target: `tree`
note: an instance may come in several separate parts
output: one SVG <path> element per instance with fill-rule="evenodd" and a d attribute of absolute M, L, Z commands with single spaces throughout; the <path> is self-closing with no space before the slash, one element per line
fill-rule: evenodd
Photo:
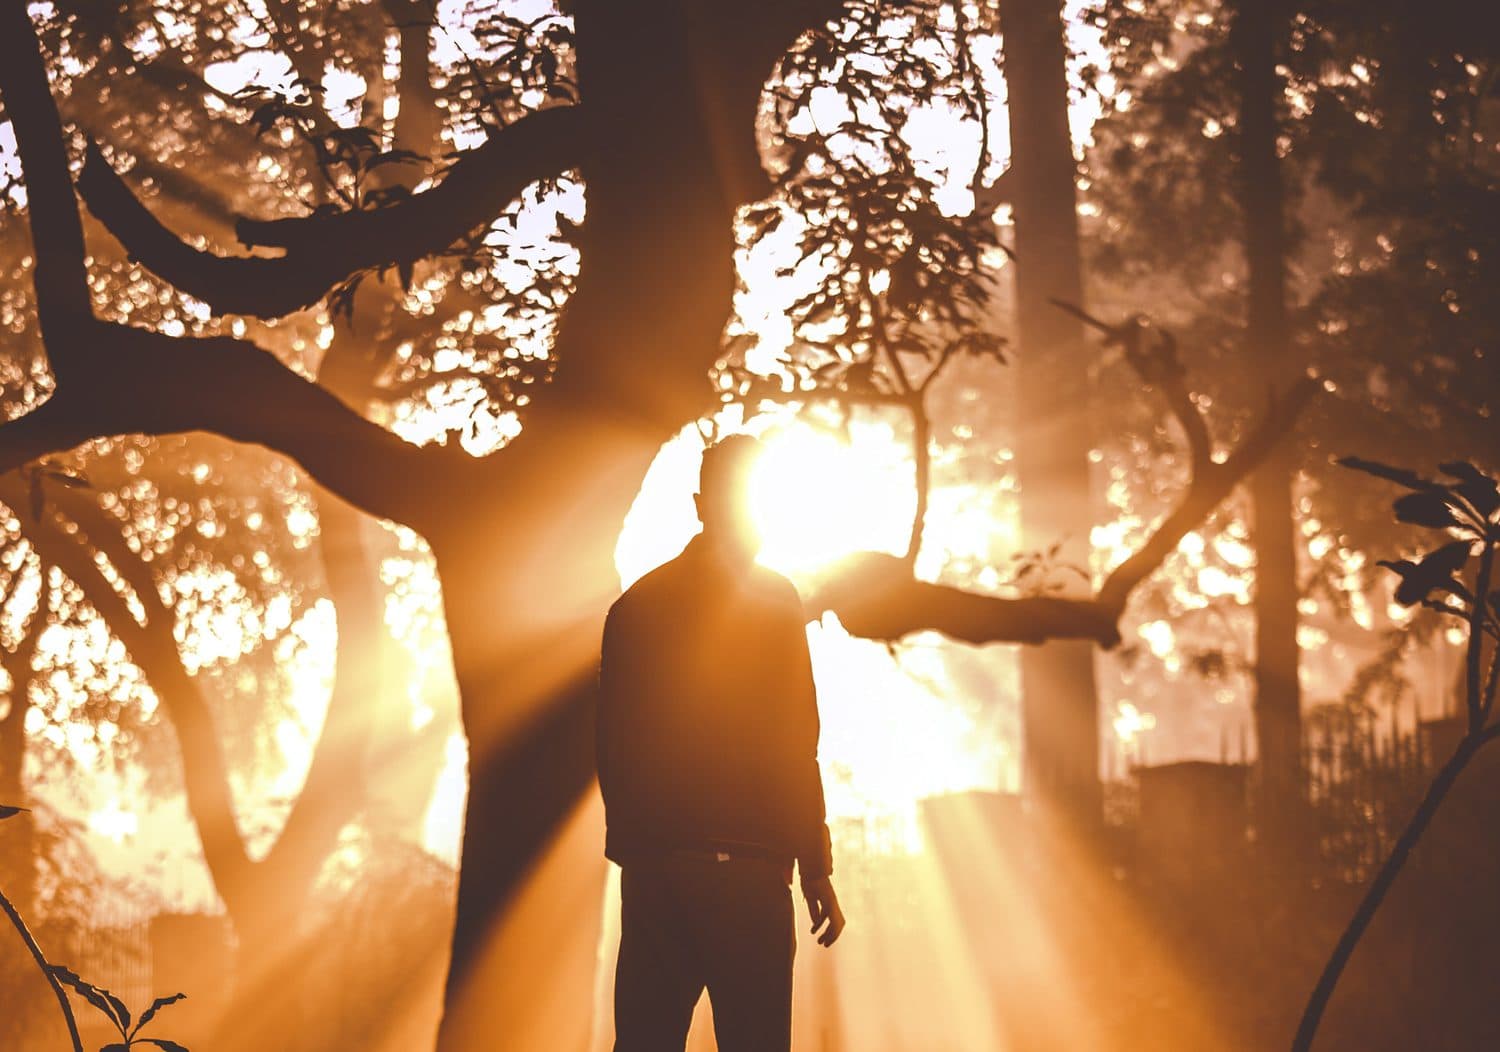
<path fill-rule="evenodd" d="M 308 145 L 336 192 L 306 216 L 238 222 L 239 238 L 282 255 L 226 256 L 178 238 L 135 198 L 101 149 L 86 149 L 78 185 L 91 211 L 140 263 L 219 313 L 273 319 L 330 294 L 358 316 L 357 279 L 386 269 L 408 282 L 419 260 L 434 256 L 474 257 L 476 231 L 486 230 L 524 188 L 577 167 L 589 189 L 577 280 L 542 289 L 555 303 L 568 296 L 538 385 L 535 364 L 508 358 L 484 377 L 522 417 L 522 432 L 499 452 L 476 459 L 454 445 L 408 443 L 242 336 L 176 336 L 98 317 L 91 295 L 69 147 L 30 17 L 15 7 L 0 15 L 0 89 L 18 143 L 35 255 L 36 313 L 55 385 L 48 398 L 0 429 L 0 466 L 14 467 L 102 436 L 205 430 L 284 453 L 329 490 L 368 513 L 408 525 L 428 540 L 438 564 L 472 761 L 467 824 L 444 1047 L 487 1047 L 498 1018 L 514 1033 L 540 970 L 506 958 L 497 927 L 593 776 L 589 711 L 599 622 L 613 587 L 611 556 L 616 532 L 654 449 L 712 400 L 705 376 L 720 354 L 739 210 L 770 192 L 754 129 L 765 86 L 785 52 L 831 70 L 889 21 L 875 4 L 855 3 L 836 29 L 824 27 L 836 5 L 645 6 L 589 1 L 569 5 L 573 30 L 551 14 L 529 24 L 495 19 L 496 38 L 510 43 L 488 78 L 477 72 L 465 98 L 485 117 L 486 141 L 457 155 L 425 191 L 369 193 L 368 174 L 385 143 L 372 133 L 336 132 L 292 101 L 265 100 L 255 115 Z M 1124 594 L 1174 543 L 1175 515 L 1097 602 L 951 597 L 917 609 L 964 638 L 1027 640 L 1069 635 L 1110 640 Z M 1181 517 L 1212 507 L 1238 476 L 1203 453 L 1201 479 Z M 781 184 L 810 175 L 787 131 L 772 126 L 772 153 L 789 148 Z M 988 620 L 968 637 L 954 623 L 979 608 Z M 927 590 L 907 574 L 883 599 Z M 1288 397 L 1266 429 L 1273 434 L 1298 401 Z M 1156 380 L 1170 393 L 1181 377 L 1167 369 Z M 61 40 L 79 17 L 62 8 Z M 305 64 L 314 42 L 288 47 Z M 1202 429 L 1184 417 L 1190 439 Z"/>
<path fill-rule="evenodd" d="M 1261 826 L 1271 850 L 1293 859 L 1301 810 L 1301 694 L 1297 632 L 1299 591 L 1293 508 L 1294 459 L 1289 443 L 1281 443 L 1255 473 L 1250 487 L 1254 509 L 1253 540 L 1257 552 L 1255 592 L 1255 717 L 1261 784 Z M 1274 399 L 1297 372 L 1287 321 L 1286 271 L 1289 259 L 1281 166 L 1278 157 L 1278 112 L 1284 92 L 1276 77 L 1276 56 L 1283 29 L 1276 6 L 1251 2 L 1234 5 L 1229 43 L 1239 67 L 1238 176 L 1248 278 L 1246 344 L 1268 376 L 1269 396 Z"/>
<path fill-rule="evenodd" d="M 1328 455 L 1356 450 L 1384 457 L 1407 456 L 1414 443 L 1435 461 L 1473 455 L 1488 442 L 1476 424 L 1494 401 L 1492 376 L 1480 376 L 1493 335 L 1493 313 L 1476 290 L 1494 233 L 1481 202 L 1494 194 L 1494 177 L 1473 147 L 1493 136 L 1485 78 L 1493 57 L 1460 4 L 1417 13 L 1404 4 L 1206 4 L 1098 4 L 1095 11 L 1111 53 L 1108 72 L 1118 83 L 1087 161 L 1091 202 L 1102 214 L 1088 229 L 1091 261 L 1116 296 L 1142 295 L 1205 353 L 1223 381 L 1214 401 L 1228 413 L 1243 413 L 1262 397 L 1267 383 L 1286 384 L 1308 364 L 1323 378 L 1328 395 L 1299 430 L 1301 445 L 1286 444 L 1258 478 L 1256 530 L 1269 545 L 1257 566 L 1257 724 L 1270 802 L 1260 820 L 1275 839 L 1279 816 L 1295 821 L 1298 718 L 1296 659 L 1297 601 L 1348 618 L 1353 591 L 1338 579 L 1347 559 L 1314 558 L 1314 551 L 1372 551 L 1399 543 L 1398 531 L 1370 506 L 1368 494 L 1328 467 Z M 1361 587 L 1378 587 L 1366 570 Z M 1271 476 L 1292 478 L 1290 491 Z"/>
<path fill-rule="evenodd" d="M 1061 5 L 1054 0 L 1010 1 L 1000 5 L 1014 162 L 1009 180 L 1014 211 L 1018 334 L 1022 343 L 1018 389 L 1022 410 L 1017 443 L 1024 543 L 1039 550 L 1060 540 L 1065 559 L 1087 567 L 1090 531 L 1094 523 L 1090 475 L 1092 399 L 1082 327 L 1076 317 L 1056 309 L 1055 300 L 1082 305 L 1083 291 L 1075 185 L 1077 176 L 1068 118 L 1069 97 Z M 1099 767 L 1098 699 L 1091 646 L 1078 642 L 1059 642 L 1022 655 L 1027 780 L 1042 799 L 1086 829 L 1103 819 Z"/>

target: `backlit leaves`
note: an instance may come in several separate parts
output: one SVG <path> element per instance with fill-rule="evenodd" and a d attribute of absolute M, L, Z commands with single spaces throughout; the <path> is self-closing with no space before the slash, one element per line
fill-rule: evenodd
<path fill-rule="evenodd" d="M 108 990 L 85 981 L 69 969 L 59 965 L 52 965 L 49 970 L 58 981 L 76 991 L 110 1021 L 123 1040 L 103 1047 L 100 1052 L 126 1052 L 138 1045 L 153 1045 L 165 1052 L 189 1052 L 186 1047 L 167 1039 L 138 1037 L 139 1032 L 164 1008 L 184 999 L 186 995 L 181 993 L 156 998 L 132 1028 L 132 1014 L 122 1001 Z"/>
<path fill-rule="evenodd" d="M 1500 489 L 1494 479 L 1467 462 L 1447 462 L 1439 468 L 1452 482 L 1432 481 L 1411 471 L 1353 457 L 1339 459 L 1338 464 L 1390 481 L 1411 491 L 1393 501 L 1393 511 L 1400 522 L 1441 530 L 1453 539 L 1415 559 L 1384 561 L 1379 564 L 1401 577 L 1394 597 L 1400 605 L 1426 605 L 1445 613 L 1468 618 L 1485 615 L 1483 609 L 1476 610 L 1474 592 L 1464 583 L 1465 571 L 1472 556 L 1480 552 L 1493 559 L 1492 549 L 1500 543 L 1500 522 L 1495 521 L 1500 510 Z M 1486 605 L 1494 605 L 1493 597 L 1487 597 Z M 1458 606 L 1449 602 L 1449 597 L 1458 600 Z"/>
<path fill-rule="evenodd" d="M 1456 541 L 1430 552 L 1418 560 L 1380 561 L 1380 565 L 1398 574 L 1402 580 L 1395 593 L 1397 603 L 1409 606 L 1424 602 L 1433 592 L 1447 592 L 1467 600 L 1472 597 L 1455 576 L 1467 563 L 1472 545 L 1467 541 Z"/>

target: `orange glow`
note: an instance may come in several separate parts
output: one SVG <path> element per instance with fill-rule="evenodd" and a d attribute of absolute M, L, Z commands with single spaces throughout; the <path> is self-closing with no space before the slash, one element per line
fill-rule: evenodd
<path fill-rule="evenodd" d="M 831 614 L 809 625 L 809 643 L 819 689 L 822 724 L 820 751 L 828 808 L 836 838 L 849 851 L 908 854 L 922 849 L 917 823 L 917 803 L 929 796 L 968 789 L 1014 787 L 1013 757 L 987 720 L 983 706 L 964 696 L 948 665 L 955 648 L 930 639 L 892 651 L 882 645 L 850 637 Z M 883 422 L 852 423 L 849 440 L 801 421 L 783 422 L 763 417 L 748 421 L 743 430 L 761 432 L 765 451 L 752 473 L 752 507 L 766 543 L 759 560 L 804 587 L 837 565 L 840 558 L 859 549 L 900 551 L 906 543 L 914 501 L 910 452 Z M 627 519 L 616 550 L 616 563 L 625 587 L 651 569 L 675 556 L 699 527 L 692 502 L 703 440 L 691 427 L 662 448 Z M 938 511 L 932 526 L 952 532 L 972 523 L 949 523 Z M 985 659 L 1009 666 L 1011 655 L 994 651 Z M 736 430 L 735 410 L 724 413 L 723 427 Z"/>

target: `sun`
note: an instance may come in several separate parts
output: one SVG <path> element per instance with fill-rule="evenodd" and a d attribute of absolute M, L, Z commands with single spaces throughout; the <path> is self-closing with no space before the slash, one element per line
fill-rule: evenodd
<path fill-rule="evenodd" d="M 902 551 L 909 533 L 915 498 L 909 453 L 888 424 L 880 421 L 851 422 L 848 437 L 796 418 L 751 420 L 741 429 L 760 437 L 763 450 L 751 473 L 750 507 L 763 542 L 759 562 L 803 584 L 834 567 L 842 557 L 859 550 Z M 662 447 L 624 524 L 615 553 L 623 588 L 676 555 L 700 528 L 693 503 L 704 440 L 691 426 Z"/>
<path fill-rule="evenodd" d="M 882 644 L 850 637 L 832 615 L 812 621 L 808 633 L 822 720 L 820 754 L 830 820 L 862 825 L 858 851 L 870 851 L 877 839 L 894 852 L 915 850 L 918 801 L 941 792 L 1007 785 L 1006 766 L 1012 759 L 966 701 L 962 684 L 950 674 L 947 649 L 929 643 L 904 649 L 899 658 Z M 749 499 L 764 542 L 760 562 L 792 579 L 805 593 L 848 555 L 860 550 L 904 551 L 916 502 L 910 444 L 884 420 L 855 418 L 845 432 L 793 417 L 741 421 L 727 415 L 720 428 L 757 434 L 764 448 L 751 472 Z M 699 528 L 693 501 L 704 442 L 691 426 L 661 448 L 625 521 L 615 554 L 623 588 L 677 555 Z M 929 525 L 943 525 L 940 511 Z"/>
<path fill-rule="evenodd" d="M 750 505 L 763 541 L 760 562 L 788 576 L 803 577 L 831 569 L 845 556 L 857 550 L 878 549 L 898 551 L 904 546 L 914 505 L 911 470 L 888 427 L 877 425 L 865 427 L 849 439 L 799 421 L 763 435 L 764 452 L 752 472 Z"/>

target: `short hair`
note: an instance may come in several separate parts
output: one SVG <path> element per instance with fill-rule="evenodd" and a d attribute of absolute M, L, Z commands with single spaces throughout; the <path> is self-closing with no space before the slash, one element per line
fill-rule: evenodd
<path fill-rule="evenodd" d="M 755 437 L 745 434 L 737 434 L 728 436 L 706 448 L 703 454 L 699 482 L 699 492 L 704 494 L 727 487 L 743 486 L 747 481 L 752 467 L 762 451 L 762 444 Z"/>

